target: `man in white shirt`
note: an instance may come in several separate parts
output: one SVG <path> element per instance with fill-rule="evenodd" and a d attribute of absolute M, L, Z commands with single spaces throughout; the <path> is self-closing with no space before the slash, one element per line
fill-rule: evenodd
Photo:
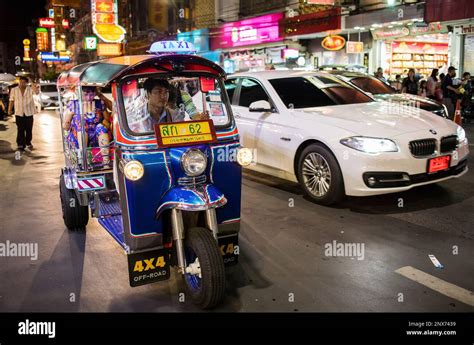
<path fill-rule="evenodd" d="M 33 116 L 36 112 L 33 96 L 38 91 L 33 91 L 31 87 L 28 86 L 28 79 L 25 77 L 20 77 L 19 86 L 12 89 L 10 93 L 10 99 L 8 111 L 9 115 L 13 114 L 12 109 L 14 104 L 14 114 L 16 118 L 17 130 L 17 140 L 18 150 L 24 151 L 27 147 L 30 151 L 33 147 L 31 143 L 32 138 Z"/>

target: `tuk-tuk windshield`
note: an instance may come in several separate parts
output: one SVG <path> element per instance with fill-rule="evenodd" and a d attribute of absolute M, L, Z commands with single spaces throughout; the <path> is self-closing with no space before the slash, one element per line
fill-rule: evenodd
<path fill-rule="evenodd" d="M 194 120 L 211 119 L 215 126 L 227 126 L 230 122 L 230 115 L 226 103 L 226 99 L 221 87 L 219 80 L 212 77 L 180 77 L 169 78 L 157 77 L 142 78 L 142 77 L 129 80 L 122 85 L 122 92 L 127 125 L 133 134 L 149 134 L 153 133 L 154 124 L 160 123 L 190 121 Z"/>

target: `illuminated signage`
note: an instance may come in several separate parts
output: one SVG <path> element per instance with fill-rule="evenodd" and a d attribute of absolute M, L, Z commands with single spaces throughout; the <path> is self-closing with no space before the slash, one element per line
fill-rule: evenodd
<path fill-rule="evenodd" d="M 30 47 L 30 43 L 31 43 L 29 39 L 25 39 L 23 40 L 24 50 L 24 56 L 23 60 L 26 61 L 31 61 L 32 59 L 29 55 Z"/>
<path fill-rule="evenodd" d="M 211 50 L 258 44 L 279 41 L 283 40 L 279 32 L 279 22 L 283 17 L 283 13 L 275 13 L 239 21 L 225 24 L 218 29 L 216 34 L 211 36 Z"/>
<path fill-rule="evenodd" d="M 54 18 L 54 9 L 50 9 L 48 10 L 49 14 L 49 18 Z"/>
<path fill-rule="evenodd" d="M 341 27 L 341 8 L 335 8 L 329 10 L 310 13 L 283 19 L 280 26 L 281 34 L 283 36 L 292 36 L 310 34 L 332 30 L 339 30 Z"/>
<path fill-rule="evenodd" d="M 335 5 L 335 1 L 333 0 L 306 0 L 306 4 L 311 5 L 326 5 L 333 6 Z"/>
<path fill-rule="evenodd" d="M 118 56 L 122 54 L 122 44 L 118 43 L 114 44 L 110 44 L 101 43 L 97 44 L 97 55 L 100 56 Z"/>
<path fill-rule="evenodd" d="M 102 41 L 110 43 L 120 43 L 124 40 L 126 31 L 123 27 L 118 25 L 117 0 L 91 0 L 91 14 L 93 27 L 93 31 Z"/>
<path fill-rule="evenodd" d="M 39 26 L 45 28 L 54 28 L 55 26 L 55 22 L 53 18 L 40 18 L 39 21 Z"/>
<path fill-rule="evenodd" d="M 61 39 L 57 39 L 59 40 L 56 40 L 56 50 L 59 51 L 65 51 L 66 49 L 66 44 L 65 40 Z"/>
<path fill-rule="evenodd" d="M 189 42 L 193 44 L 197 52 L 205 52 L 210 50 L 209 41 L 209 29 L 203 29 L 195 30 L 188 32 L 178 33 L 177 38 L 178 41 L 184 41 Z"/>
<path fill-rule="evenodd" d="M 364 51 L 364 46 L 363 42 L 355 41 L 347 41 L 346 44 L 346 53 L 349 54 L 356 54 L 363 53 Z"/>
<path fill-rule="evenodd" d="M 70 25 L 69 22 L 70 21 L 66 19 L 62 19 L 62 24 L 63 28 L 68 29 Z"/>
<path fill-rule="evenodd" d="M 441 33 L 445 31 L 443 27 L 440 22 L 435 22 L 437 23 L 429 23 L 428 25 L 424 26 L 412 26 L 410 29 L 410 35 L 413 36 L 426 34 Z"/>
<path fill-rule="evenodd" d="M 410 30 L 406 27 L 400 27 L 398 28 L 391 28 L 383 29 L 371 30 L 372 32 L 373 38 L 377 40 L 378 39 L 397 38 L 404 37 L 410 35 Z"/>
<path fill-rule="evenodd" d="M 38 50 L 40 51 L 44 51 L 48 49 L 48 33 L 47 29 L 43 28 L 37 28 L 35 32 L 36 32 L 36 45 Z"/>
<path fill-rule="evenodd" d="M 97 37 L 93 36 L 86 36 L 84 39 L 84 49 L 89 50 L 96 50 L 97 48 Z"/>
<path fill-rule="evenodd" d="M 327 50 L 335 51 L 340 50 L 344 47 L 345 43 L 346 42 L 344 37 L 338 35 L 334 35 L 332 36 L 328 36 L 323 39 L 321 43 L 322 47 Z"/>
<path fill-rule="evenodd" d="M 152 44 L 148 52 L 156 54 L 162 54 L 179 53 L 192 54 L 196 52 L 195 48 L 191 42 L 181 41 L 160 41 Z"/>
<path fill-rule="evenodd" d="M 55 29 L 53 28 L 51 28 L 51 49 L 54 51 L 56 47 L 56 36 Z"/>
<path fill-rule="evenodd" d="M 50 61 L 53 62 L 69 62 L 70 60 L 70 56 L 52 52 L 41 52 L 40 55 L 41 60 L 44 62 Z"/>
<path fill-rule="evenodd" d="M 299 57 L 299 51 L 298 49 L 294 49 L 288 48 L 290 49 L 284 49 L 283 51 L 283 55 L 285 59 L 293 58 L 294 59 Z"/>

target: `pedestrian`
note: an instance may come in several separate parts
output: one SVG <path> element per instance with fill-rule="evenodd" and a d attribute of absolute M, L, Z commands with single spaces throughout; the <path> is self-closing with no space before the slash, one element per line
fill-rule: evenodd
<path fill-rule="evenodd" d="M 439 75 L 439 79 L 440 85 L 440 87 L 445 77 L 445 74 L 444 73 L 440 73 Z"/>
<path fill-rule="evenodd" d="M 379 67 L 377 70 L 376 74 L 375 72 L 375 77 L 380 80 L 384 82 L 386 82 L 386 80 L 384 76 L 383 75 L 383 71 L 382 67 Z"/>
<path fill-rule="evenodd" d="M 436 69 L 433 69 L 431 74 L 427 81 L 427 97 L 434 100 L 442 101 L 442 93 L 440 80 L 438 78 L 439 69 L 435 68 Z"/>
<path fill-rule="evenodd" d="M 464 72 L 462 76 L 462 82 L 461 84 L 462 90 L 460 90 L 462 94 L 461 103 L 461 107 L 463 110 L 471 106 L 471 101 L 473 90 L 471 83 L 471 76 L 469 72 Z"/>
<path fill-rule="evenodd" d="M 392 86 L 399 92 L 402 90 L 402 84 L 401 75 L 399 74 L 397 74 L 395 78 L 395 80 Z"/>
<path fill-rule="evenodd" d="M 426 80 L 422 80 L 420 83 L 420 85 L 418 91 L 418 95 L 422 97 L 427 97 L 427 82 Z"/>
<path fill-rule="evenodd" d="M 36 112 L 36 110 L 33 98 L 34 91 L 28 84 L 28 79 L 22 76 L 19 81 L 19 85 L 11 90 L 10 95 L 10 100 L 8 108 L 8 114 L 10 115 L 14 114 L 16 119 L 17 129 L 17 140 L 18 150 L 23 151 L 26 149 L 33 150 L 32 140 L 33 116 Z M 14 112 L 11 110 L 14 105 Z"/>
<path fill-rule="evenodd" d="M 408 72 L 408 76 L 403 80 L 402 87 L 402 93 L 407 93 L 415 95 L 419 94 L 418 93 L 418 85 L 415 79 L 415 69 L 411 68 L 410 68 Z"/>
<path fill-rule="evenodd" d="M 461 93 L 458 88 L 454 87 L 453 83 L 453 79 L 456 75 L 456 68 L 452 66 L 448 67 L 448 72 L 444 78 L 441 86 L 443 93 L 443 103 L 447 108 L 450 119 L 454 119 L 455 105 L 456 107 L 457 95 Z"/>

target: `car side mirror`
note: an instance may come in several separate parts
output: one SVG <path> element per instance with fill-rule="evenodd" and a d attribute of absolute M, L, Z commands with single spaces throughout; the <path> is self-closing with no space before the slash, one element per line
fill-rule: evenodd
<path fill-rule="evenodd" d="M 273 109 L 268 101 L 260 100 L 261 101 L 256 101 L 251 103 L 249 107 L 249 111 L 252 112 L 273 112 Z"/>

